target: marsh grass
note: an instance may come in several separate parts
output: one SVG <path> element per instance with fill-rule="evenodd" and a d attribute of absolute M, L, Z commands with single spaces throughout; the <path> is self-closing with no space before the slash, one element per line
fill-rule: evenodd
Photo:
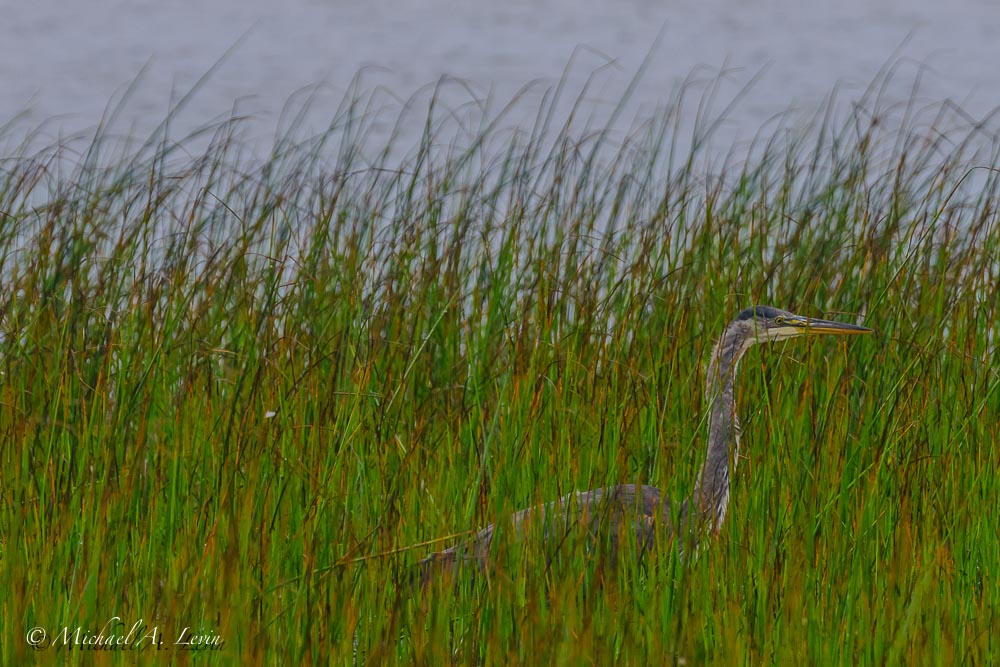
<path fill-rule="evenodd" d="M 409 149 L 400 130 L 372 147 L 373 99 L 352 89 L 326 133 L 302 138 L 289 130 L 263 160 L 246 153 L 237 118 L 171 141 L 168 120 L 145 144 L 101 132 L 92 140 L 8 153 L 0 170 L 1 371 L 0 660 L 132 663 L 137 653 L 27 644 L 30 627 L 98 633 L 113 617 L 159 631 L 164 650 L 140 646 L 140 656 L 181 663 L 553 664 L 700 664 L 990 664 L 1000 655 L 997 441 L 1000 416 L 997 284 L 1000 273 L 996 123 L 972 123 L 953 107 L 885 104 L 879 85 L 850 107 L 834 97 L 812 121 L 778 121 L 751 144 L 711 153 L 713 89 L 689 83 L 656 118 L 621 136 L 558 110 L 567 93 L 559 88 L 541 102 L 534 127 L 512 132 L 505 110 L 470 115 L 439 102 L 405 107 L 400 122 L 424 112 L 424 135 Z M 734 312 L 754 302 L 866 323 L 879 333 L 848 343 L 822 339 L 754 350 L 744 363 L 739 402 L 746 428 L 730 514 L 721 536 L 695 560 L 607 564 L 571 544 L 554 564 L 499 532 L 497 566 L 415 594 L 405 583 L 418 559 L 519 508 L 576 490 L 623 482 L 651 483 L 682 499 L 694 483 L 705 427 L 702 366 L 714 340 Z M 219 650 L 194 654 L 171 645 L 184 628 L 224 640 Z M 681 121 L 692 104 L 703 110 L 691 128 Z"/>

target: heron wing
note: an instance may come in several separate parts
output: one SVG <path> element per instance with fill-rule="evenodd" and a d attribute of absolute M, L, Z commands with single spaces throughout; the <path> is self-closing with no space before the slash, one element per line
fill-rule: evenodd
<path fill-rule="evenodd" d="M 671 502 L 662 495 L 659 489 L 651 486 L 627 484 L 568 494 L 556 500 L 523 509 L 511 515 L 510 520 L 516 539 L 522 540 L 539 530 L 551 551 L 560 544 L 575 530 L 583 527 L 593 540 L 603 546 L 612 559 L 617 556 L 621 538 L 633 533 L 640 555 L 655 547 L 655 534 L 659 530 L 672 528 Z M 459 561 L 477 561 L 482 566 L 486 565 L 492 543 L 497 527 L 495 523 L 487 526 L 463 542 L 443 551 L 432 554 L 421 561 L 422 579 L 426 582 L 436 570 L 448 567 Z"/>

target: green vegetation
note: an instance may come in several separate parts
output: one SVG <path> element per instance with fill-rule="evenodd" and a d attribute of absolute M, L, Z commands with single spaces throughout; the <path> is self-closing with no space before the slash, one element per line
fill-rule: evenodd
<path fill-rule="evenodd" d="M 668 109 L 624 138 L 583 124 L 554 90 L 525 132 L 512 131 L 508 115 L 483 113 L 468 131 L 439 100 L 424 108 L 426 130 L 410 151 L 402 135 L 374 148 L 371 97 L 351 93 L 323 136 L 284 135 L 265 160 L 248 156 L 235 119 L 174 142 L 164 127 L 141 146 L 106 133 L 46 150 L 9 149 L 0 167 L 0 466 L 0 662 L 194 663 L 541 664 L 990 664 L 1000 659 L 1000 479 L 1000 308 L 999 141 L 947 107 L 885 106 L 875 90 L 843 113 L 836 99 L 809 123 L 780 122 L 722 160 L 707 147 L 718 129 L 706 110 L 691 127 L 679 121 L 682 110 L 713 101 L 690 86 L 680 89 Z M 739 385 L 744 445 L 727 522 L 719 537 L 690 562 L 606 563 L 573 545 L 550 568 L 534 548 L 501 537 L 496 568 L 422 591 L 406 586 L 416 561 L 468 531 L 569 491 L 623 482 L 652 483 L 679 499 L 689 492 L 704 451 L 703 366 L 713 341 L 736 311 L 756 302 L 866 324 L 878 334 L 849 342 L 822 338 L 751 350 Z M 113 617 L 159 635 L 163 650 L 93 652 L 61 646 L 61 628 L 97 634 Z M 224 640 L 219 650 L 189 654 L 172 645 L 184 629 Z M 27 634 L 38 625 L 54 644 L 35 652 Z"/>

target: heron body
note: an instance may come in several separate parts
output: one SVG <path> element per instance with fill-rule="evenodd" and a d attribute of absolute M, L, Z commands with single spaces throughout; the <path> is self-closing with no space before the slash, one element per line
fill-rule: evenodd
<path fill-rule="evenodd" d="M 674 538 L 681 553 L 688 545 L 696 545 L 703 535 L 718 533 L 726 516 L 729 503 L 730 478 L 738 459 L 740 433 L 736 407 L 734 383 L 741 357 L 755 344 L 780 341 L 799 336 L 821 334 L 843 335 L 872 333 L 871 329 L 855 325 L 805 317 L 768 306 L 758 306 L 742 311 L 727 327 L 713 349 L 706 375 L 706 398 L 709 404 L 709 434 L 705 457 L 690 497 L 676 506 L 656 487 L 627 484 L 568 494 L 554 501 L 520 510 L 509 518 L 516 538 L 525 538 L 530 525 L 540 525 L 546 542 L 561 541 L 568 530 L 582 526 L 607 549 L 612 558 L 616 557 L 622 539 L 635 539 L 639 555 L 655 550 L 657 531 L 665 531 Z M 430 555 L 421 562 L 422 580 L 427 581 L 439 569 L 467 559 L 486 565 L 497 524 L 491 524 L 456 546 Z"/>

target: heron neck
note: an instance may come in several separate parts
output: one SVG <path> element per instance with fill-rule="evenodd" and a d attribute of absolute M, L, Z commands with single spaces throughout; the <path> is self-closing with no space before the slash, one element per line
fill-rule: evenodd
<path fill-rule="evenodd" d="M 709 403 L 709 435 L 706 458 L 699 473 L 694 492 L 694 503 L 712 530 L 718 531 L 725 517 L 729 498 L 729 461 L 731 444 L 733 448 L 734 468 L 738 449 L 739 426 L 735 408 L 734 381 L 740 359 L 752 343 L 735 322 L 728 327 L 714 348 L 706 377 L 706 397 Z"/>

